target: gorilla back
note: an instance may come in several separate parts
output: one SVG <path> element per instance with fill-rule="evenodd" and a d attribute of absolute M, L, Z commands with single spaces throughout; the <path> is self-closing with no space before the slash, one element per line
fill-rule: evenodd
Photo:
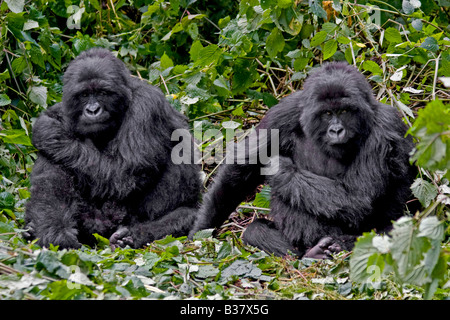
<path fill-rule="evenodd" d="M 112 247 L 128 245 L 138 247 L 169 234 L 176 236 L 185 235 L 193 223 L 201 185 L 199 176 L 200 168 L 192 162 L 185 164 L 174 164 L 171 160 L 171 151 L 176 142 L 171 141 L 171 133 L 177 129 L 188 129 L 186 118 L 170 106 L 160 90 L 132 76 L 124 63 L 112 55 L 108 50 L 95 48 L 84 52 L 71 63 L 64 73 L 63 101 L 43 112 L 33 126 L 33 143 L 39 152 L 31 177 L 31 198 L 26 207 L 26 222 L 29 230 L 25 235 L 30 238 L 39 238 L 38 243 L 47 247 L 50 243 L 64 247 L 79 247 L 82 243 L 95 244 L 92 234 L 96 233 L 109 238 Z"/>
<path fill-rule="evenodd" d="M 255 133 L 256 137 L 249 136 L 247 140 L 258 141 L 258 146 L 268 147 L 271 142 L 259 141 L 261 129 L 279 130 L 279 156 L 273 159 L 278 165 L 275 175 L 264 177 L 260 174 L 263 163 L 229 164 L 223 165 L 206 195 L 197 221 L 191 234 L 200 229 L 219 226 L 245 197 L 267 179 L 272 189 L 270 221 L 259 219 L 251 223 L 243 235 L 244 241 L 269 252 L 282 255 L 290 251 L 316 258 L 326 258 L 331 251 L 352 248 L 354 239 L 363 232 L 375 229 L 382 231 L 390 226 L 391 221 L 401 216 L 410 193 L 410 187 L 415 175 L 415 168 L 409 164 L 409 153 L 413 147 L 412 140 L 404 137 L 407 129 L 395 109 L 377 102 L 373 97 L 371 88 L 362 74 L 355 68 L 345 63 L 328 63 L 317 70 L 305 81 L 303 90 L 292 94 L 270 109 L 260 123 Z M 243 158 L 251 158 L 252 147 Z"/>

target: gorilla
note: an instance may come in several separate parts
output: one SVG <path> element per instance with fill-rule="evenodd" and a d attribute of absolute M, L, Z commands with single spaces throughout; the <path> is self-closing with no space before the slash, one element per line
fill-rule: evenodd
<path fill-rule="evenodd" d="M 32 142 L 39 152 L 31 176 L 31 197 L 26 206 L 25 222 L 28 228 L 25 237 L 31 239 L 38 238 L 38 244 L 45 246 L 51 244 L 66 248 L 77 248 L 84 244 L 95 245 L 94 233 L 109 238 L 112 248 L 129 245 L 136 248 L 169 234 L 176 236 L 186 235 L 192 226 L 197 211 L 201 185 L 200 176 L 200 167 L 193 162 L 176 164 L 171 161 L 171 151 L 174 144 L 171 140 L 171 133 L 177 129 L 188 129 L 186 118 L 170 106 L 160 90 L 132 76 L 124 63 L 105 49 L 95 48 L 84 52 L 69 64 L 63 78 L 63 100 L 42 113 L 34 123 L 32 133 Z"/>
<path fill-rule="evenodd" d="M 372 90 L 365 78 L 357 69 L 343 62 L 333 62 L 323 66 L 307 78 L 303 89 L 283 99 L 268 111 L 255 131 L 258 151 L 275 143 L 270 139 L 266 142 L 260 140 L 262 129 L 279 131 L 279 154 L 270 160 L 277 164 L 275 174 L 263 176 L 260 169 L 265 165 L 259 158 L 256 163 L 229 161 L 223 164 L 207 193 L 190 236 L 200 229 L 220 226 L 228 216 L 258 185 L 267 181 L 271 187 L 271 208 L 270 219 L 258 219 L 252 222 L 243 233 L 244 242 L 271 253 L 282 256 L 290 252 L 303 256 L 315 258 L 328 258 L 332 252 L 352 249 L 356 237 L 363 232 L 375 229 L 380 232 L 388 229 L 392 221 L 401 216 L 411 192 L 410 187 L 416 174 L 415 167 L 409 164 L 409 152 L 414 148 L 411 138 L 405 138 L 407 128 L 394 108 L 377 102 L 372 95 Z M 252 147 L 246 149 L 245 159 L 249 160 L 254 152 Z"/>

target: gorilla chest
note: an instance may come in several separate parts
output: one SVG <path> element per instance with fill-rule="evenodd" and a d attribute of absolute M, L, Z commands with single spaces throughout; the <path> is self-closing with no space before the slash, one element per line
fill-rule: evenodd
<path fill-rule="evenodd" d="M 293 160 L 300 169 L 306 170 L 318 175 L 330 178 L 335 178 L 342 177 L 345 173 L 347 169 L 346 165 L 335 158 L 330 156 L 323 152 L 315 142 L 305 138 L 299 141 L 298 142 L 294 151 Z"/>

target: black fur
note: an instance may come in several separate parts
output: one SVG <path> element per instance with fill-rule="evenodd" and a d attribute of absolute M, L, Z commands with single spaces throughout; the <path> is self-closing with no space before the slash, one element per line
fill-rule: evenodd
<path fill-rule="evenodd" d="M 328 63 L 312 74 L 305 82 L 304 89 L 289 96 L 268 111 L 256 130 L 256 136 L 260 129 L 278 129 L 280 149 L 278 171 L 267 179 L 272 188 L 271 215 L 272 222 L 254 221 L 242 235 L 245 242 L 278 255 L 284 255 L 289 250 L 300 255 L 316 245 L 321 238 L 330 237 L 335 241 L 322 241 L 315 252 L 326 244 L 330 244 L 330 248 L 351 249 L 355 238 L 363 232 L 376 228 L 379 232 L 389 227 L 392 221 L 402 215 L 406 201 L 410 195 L 410 186 L 415 175 L 415 168 L 409 165 L 409 153 L 413 147 L 411 139 L 405 138 L 406 128 L 396 110 L 375 100 L 370 87 L 363 75 L 347 63 Z M 223 165 L 206 195 L 197 221 L 191 234 L 203 228 L 218 227 L 247 195 L 255 190 L 256 186 L 266 180 L 260 173 L 262 164 L 253 165 L 249 164 L 241 165 L 237 164 Z"/>
<path fill-rule="evenodd" d="M 179 236 L 187 234 L 194 220 L 201 184 L 198 165 L 190 164 L 174 164 L 171 160 L 171 149 L 177 142 L 170 141 L 173 130 L 183 128 L 188 129 L 186 118 L 170 106 L 159 89 L 131 76 L 125 64 L 104 49 L 95 48 L 84 52 L 70 64 L 64 76 L 63 101 L 45 111 L 36 121 L 33 127 L 33 143 L 40 152 L 31 176 L 31 198 L 26 207 L 26 223 L 30 230 L 28 236 L 39 239 L 38 244 L 46 246 L 50 244 L 77 248 L 83 243 L 92 245 L 95 241 L 92 233 L 97 233 L 110 239 L 112 247 L 128 245 L 138 247 L 169 234 Z"/>

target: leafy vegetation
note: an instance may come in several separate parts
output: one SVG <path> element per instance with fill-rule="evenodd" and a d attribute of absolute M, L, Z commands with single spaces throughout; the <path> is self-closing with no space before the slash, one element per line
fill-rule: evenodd
<path fill-rule="evenodd" d="M 5 299 L 107 299 L 172 298 L 227 299 L 250 298 L 267 299 L 445 299 L 450 295 L 449 269 L 450 141 L 450 93 L 447 89 L 450 75 L 450 2 L 429 0 L 413 1 L 338 1 L 251 0 L 211 2 L 203 0 L 109 0 L 21 1 L 0 0 L 0 130 L 0 298 Z M 32 122 L 44 108 L 60 101 L 62 92 L 61 77 L 68 63 L 83 50 L 96 46 L 110 48 L 126 63 L 134 75 L 160 87 L 171 104 L 189 117 L 195 135 L 204 151 L 223 143 L 223 139 L 207 137 L 204 129 L 216 129 L 225 134 L 228 129 L 249 129 L 256 125 L 267 110 L 285 96 L 300 88 L 310 69 L 328 60 L 345 60 L 358 67 L 369 80 L 378 99 L 400 110 L 418 144 L 411 158 L 420 166 L 420 175 L 411 189 L 424 207 L 423 211 L 397 221 L 390 235 L 364 234 L 352 253 L 342 252 L 329 261 L 318 261 L 276 258 L 241 244 L 239 237 L 243 228 L 256 215 L 265 215 L 270 202 L 270 188 L 264 186 L 256 197 L 241 205 L 224 226 L 218 240 L 205 230 L 193 241 L 169 236 L 142 249 L 109 249 L 107 240 L 98 235 L 98 247 L 75 250 L 46 249 L 24 241 L 19 233 L 23 228 L 24 206 L 30 195 L 28 178 L 37 155 L 30 139 Z M 211 161 L 212 153 L 204 152 L 205 186 L 221 161 Z"/>

